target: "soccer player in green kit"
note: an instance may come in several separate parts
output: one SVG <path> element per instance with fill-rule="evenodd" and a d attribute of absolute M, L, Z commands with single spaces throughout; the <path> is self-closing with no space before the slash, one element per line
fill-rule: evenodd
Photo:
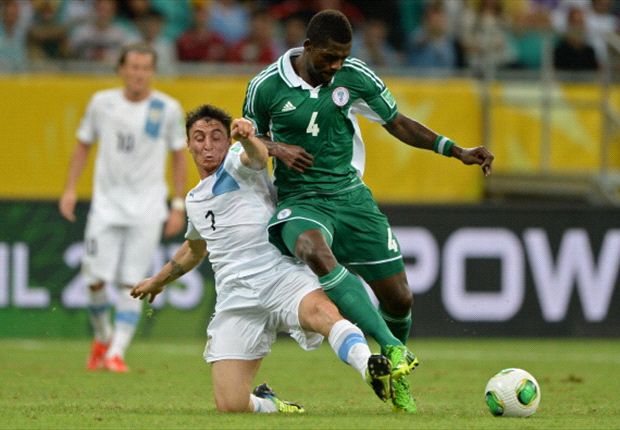
<path fill-rule="evenodd" d="M 395 100 L 381 79 L 360 60 L 349 57 L 353 31 L 346 16 L 334 10 L 325 10 L 316 14 L 309 23 L 303 47 L 291 49 L 249 82 L 244 103 L 244 116 L 255 123 L 257 137 L 262 137 L 275 161 L 275 184 L 279 192 L 276 211 L 269 224 L 270 241 L 284 253 L 295 256 L 307 264 L 318 277 L 323 289 L 343 314 L 379 343 L 383 353 L 391 359 L 394 393 L 392 400 L 395 411 L 416 412 L 416 407 L 406 376 L 419 362 L 404 346 L 410 333 L 413 297 L 408 285 L 398 242 L 393 235 L 386 217 L 379 210 L 369 190 L 361 179 L 364 163 L 364 147 L 355 115 L 360 114 L 383 125 L 388 132 L 406 144 L 456 158 L 463 163 L 480 165 L 485 175 L 490 173 L 494 156 L 484 147 L 464 148 L 398 112 Z M 350 268 L 368 283 L 380 302 L 379 311 L 375 309 L 360 280 L 345 267 Z"/>

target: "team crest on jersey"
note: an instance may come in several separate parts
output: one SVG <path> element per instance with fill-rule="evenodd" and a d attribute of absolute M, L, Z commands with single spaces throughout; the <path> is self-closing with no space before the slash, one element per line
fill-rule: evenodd
<path fill-rule="evenodd" d="M 277 217 L 278 220 L 281 220 L 287 218 L 291 215 L 292 211 L 290 210 L 292 209 L 286 208 L 278 212 Z"/>
<path fill-rule="evenodd" d="M 346 105 L 349 100 L 349 93 L 346 87 L 337 87 L 332 93 L 332 99 L 335 104 L 340 107 L 342 107 Z"/>

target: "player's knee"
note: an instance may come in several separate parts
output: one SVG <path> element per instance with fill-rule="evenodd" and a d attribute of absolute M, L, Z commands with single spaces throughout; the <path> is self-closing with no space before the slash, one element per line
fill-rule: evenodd
<path fill-rule="evenodd" d="M 399 284 L 393 288 L 382 303 L 382 307 L 392 315 L 397 316 L 406 315 L 411 311 L 413 304 L 413 295 L 406 281 L 404 284 Z"/>
<path fill-rule="evenodd" d="M 216 406 L 216 410 L 220 412 L 226 412 L 230 413 L 235 412 L 249 412 L 249 397 L 241 396 L 230 396 L 226 397 L 222 396 L 216 396 L 215 399 Z"/>
<path fill-rule="evenodd" d="M 315 274 L 322 276 L 328 273 L 336 267 L 337 262 L 329 246 L 322 240 L 317 240 L 313 236 L 302 234 L 297 240 L 295 248 L 295 253 L 298 258 L 306 263 Z"/>

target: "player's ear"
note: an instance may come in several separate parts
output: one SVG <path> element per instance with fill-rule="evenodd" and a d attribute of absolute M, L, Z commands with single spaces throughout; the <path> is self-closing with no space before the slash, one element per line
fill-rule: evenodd
<path fill-rule="evenodd" d="M 305 39 L 303 43 L 303 46 L 305 51 L 309 51 L 312 47 L 312 43 L 309 39 Z"/>

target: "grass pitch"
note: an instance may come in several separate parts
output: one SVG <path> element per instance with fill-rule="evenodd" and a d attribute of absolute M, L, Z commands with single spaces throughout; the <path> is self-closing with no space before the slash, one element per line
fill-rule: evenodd
<path fill-rule="evenodd" d="M 410 345 L 422 360 L 411 379 L 419 409 L 418 415 L 393 414 L 388 405 L 379 401 L 354 370 L 339 361 L 325 343 L 318 351 L 304 352 L 292 341 L 280 339 L 264 362 L 256 382 L 267 381 L 281 397 L 302 403 L 308 412 L 303 416 L 240 414 L 224 414 L 215 412 L 210 379 L 210 368 L 202 360 L 203 341 L 187 340 L 170 342 L 138 341 L 130 348 L 127 359 L 132 370 L 130 374 L 90 373 L 85 370 L 85 361 L 89 346 L 89 341 L 47 340 L 6 340 L 0 340 L 0 428 L 114 428 L 291 429 L 295 428 L 372 429 L 463 429 L 620 428 L 620 340 L 494 339 L 420 339 Z M 489 377 L 505 367 L 521 367 L 531 372 L 541 384 L 542 398 L 538 412 L 530 418 L 494 418 L 486 410 L 483 391 Z"/>

